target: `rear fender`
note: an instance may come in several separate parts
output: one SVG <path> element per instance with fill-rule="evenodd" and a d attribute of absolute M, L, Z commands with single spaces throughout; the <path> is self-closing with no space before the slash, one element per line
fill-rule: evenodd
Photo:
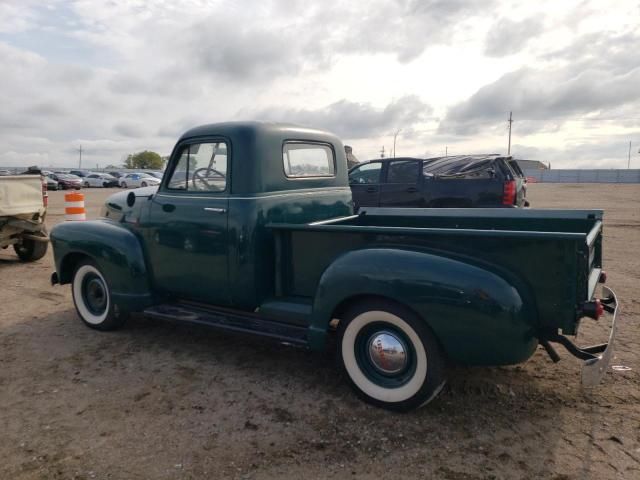
<path fill-rule="evenodd" d="M 379 248 L 350 251 L 332 263 L 321 276 L 315 300 L 309 334 L 310 346 L 320 350 L 324 345 L 329 324 L 335 313 L 353 298 L 367 296 L 385 297 L 408 307 L 426 322 L 436 336 L 449 359 L 457 363 L 477 365 L 517 364 L 530 357 L 537 345 L 536 310 L 529 295 L 514 286 L 514 282 L 486 269 L 457 260 L 419 251 Z"/>
<path fill-rule="evenodd" d="M 70 283 L 77 263 L 87 257 L 96 263 L 104 275 L 110 287 L 114 303 L 125 311 L 138 311 L 153 303 L 151 294 L 150 281 L 140 240 L 135 233 L 120 224 L 106 220 L 97 220 L 82 222 L 67 222 L 56 225 L 50 233 L 51 243 L 53 247 L 57 276 L 61 284 Z"/>

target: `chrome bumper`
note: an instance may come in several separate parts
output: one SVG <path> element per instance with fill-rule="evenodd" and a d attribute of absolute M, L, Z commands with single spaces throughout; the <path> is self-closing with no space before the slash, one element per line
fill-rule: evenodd
<path fill-rule="evenodd" d="M 583 387 L 592 387 L 596 385 L 600 382 L 606 371 L 613 353 L 613 346 L 616 333 L 616 328 L 617 318 L 620 310 L 616 294 L 610 288 L 602 286 L 604 299 L 600 299 L 605 308 L 605 312 L 611 316 L 611 322 L 608 343 L 592 347 L 583 348 L 582 350 L 593 354 L 594 358 L 586 359 L 583 365 L 581 377 Z"/>
<path fill-rule="evenodd" d="M 545 349 L 554 363 L 560 361 L 560 357 L 550 343 L 551 342 L 557 343 L 561 345 L 570 353 L 577 358 L 584 361 L 581 377 L 583 387 L 592 387 L 598 384 L 604 375 L 609 364 L 613 351 L 613 346 L 616 333 L 616 324 L 619 311 L 619 306 L 617 297 L 613 291 L 607 287 L 602 286 L 602 293 L 605 298 L 599 299 L 602 305 L 605 313 L 611 316 L 611 324 L 608 342 L 601 344 L 585 347 L 579 347 L 572 342 L 569 338 L 556 332 L 548 332 L 540 339 L 540 343 Z M 603 318 L 608 315 L 603 315 Z"/>

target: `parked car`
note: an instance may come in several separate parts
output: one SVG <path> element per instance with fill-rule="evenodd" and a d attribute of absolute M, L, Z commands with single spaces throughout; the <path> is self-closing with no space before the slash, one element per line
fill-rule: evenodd
<path fill-rule="evenodd" d="M 82 188 L 82 179 L 76 175 L 61 173 L 56 172 L 51 174 L 50 177 L 58 182 L 59 187 L 64 190 L 71 189 L 77 189 L 77 190 Z"/>
<path fill-rule="evenodd" d="M 91 174 L 91 172 L 86 170 L 70 170 L 68 173 L 75 175 L 81 178 L 87 177 L 87 176 Z"/>
<path fill-rule="evenodd" d="M 363 207 L 420 207 L 424 208 L 451 207 L 465 208 L 474 207 L 524 207 L 526 190 L 507 162 L 510 158 L 497 155 L 475 155 L 473 156 L 454 156 L 425 159 L 413 158 L 393 158 L 373 160 L 359 164 L 349 172 L 349 181 L 356 209 Z"/>
<path fill-rule="evenodd" d="M 164 172 L 162 171 L 157 171 L 153 170 L 151 171 L 147 171 L 143 172 L 154 177 L 161 180 L 163 178 Z"/>
<path fill-rule="evenodd" d="M 108 174 L 104 173 L 91 173 L 82 179 L 83 185 L 86 187 L 103 187 L 105 188 L 118 186 L 118 180 L 114 177 Z"/>
<path fill-rule="evenodd" d="M 59 188 L 59 184 L 57 180 L 51 177 L 52 173 L 51 175 L 44 175 L 45 183 L 46 181 L 46 186 L 47 190 L 52 191 L 57 191 Z"/>
<path fill-rule="evenodd" d="M 4 169 L 0 169 L 0 176 L 8 176 L 13 175 L 11 171 Z"/>
<path fill-rule="evenodd" d="M 69 284 L 79 318 L 92 329 L 109 330 L 119 327 L 133 311 L 155 319 L 204 324 L 230 332 L 251 334 L 318 351 L 335 344 L 338 362 L 357 394 L 372 404 L 399 411 L 415 408 L 435 398 L 446 380 L 446 363 L 474 365 L 507 365 L 525 362 L 541 344 L 555 362 L 560 358 L 550 342 L 558 343 L 583 361 L 583 384 L 595 385 L 605 373 L 611 355 L 617 315 L 617 299 L 611 290 L 597 286 L 606 280 L 602 272 L 602 210 L 585 210 L 364 208 L 360 215 L 353 215 L 345 151 L 338 137 L 320 130 L 278 124 L 234 122 L 208 125 L 189 130 L 177 141 L 161 186 L 116 193 L 106 200 L 101 220 L 57 223 L 51 233 L 56 268 L 51 283 Z M 612 322 L 608 343 L 582 349 L 571 342 L 584 318 L 599 318 L 606 310 Z"/>
<path fill-rule="evenodd" d="M 119 181 L 120 187 L 125 188 L 132 188 L 152 186 L 158 186 L 161 180 L 149 174 L 140 172 L 134 173 L 129 173 L 120 178 Z"/>
<path fill-rule="evenodd" d="M 48 197 L 43 177 L 39 173 L 33 174 L 7 175 L 0 176 L 0 249 L 6 249 L 11 245 L 21 261 L 27 262 L 38 260 L 46 254 L 49 240 L 45 223 Z M 2 275 L 12 275 L 8 272 Z"/>

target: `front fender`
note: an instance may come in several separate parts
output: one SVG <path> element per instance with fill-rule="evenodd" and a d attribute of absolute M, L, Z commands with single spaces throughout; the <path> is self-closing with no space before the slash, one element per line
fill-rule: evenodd
<path fill-rule="evenodd" d="M 321 278 L 314 303 L 312 321 L 309 334 L 312 347 L 319 348 L 324 344 L 328 323 L 336 310 L 354 297 L 369 296 L 385 297 L 406 305 L 424 320 L 435 334 L 449 359 L 455 362 L 472 365 L 494 365 L 519 363 L 529 358 L 537 346 L 536 309 L 529 295 L 500 275 L 483 267 L 425 252 L 388 248 L 374 248 L 352 251 L 341 256 L 326 269 Z"/>
<path fill-rule="evenodd" d="M 152 303 L 150 281 L 140 240 L 136 234 L 121 224 L 106 220 L 96 220 L 83 222 L 67 222 L 56 225 L 50 233 L 57 273 L 61 284 L 70 283 L 76 263 L 83 257 L 89 257 L 96 263 L 104 275 L 109 285 L 114 303 L 124 310 L 131 311 L 141 310 Z"/>

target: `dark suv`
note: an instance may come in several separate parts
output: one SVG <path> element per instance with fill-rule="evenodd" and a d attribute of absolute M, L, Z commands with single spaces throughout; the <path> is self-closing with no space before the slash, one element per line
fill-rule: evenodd
<path fill-rule="evenodd" d="M 509 163 L 512 158 L 498 155 L 473 155 L 471 156 L 452 156 L 427 159 L 411 158 L 393 158 L 367 161 L 354 167 L 349 171 L 349 181 L 356 209 L 367 206 L 386 207 L 462 208 L 477 207 L 519 207 L 528 206 L 524 177 L 513 170 Z"/>

